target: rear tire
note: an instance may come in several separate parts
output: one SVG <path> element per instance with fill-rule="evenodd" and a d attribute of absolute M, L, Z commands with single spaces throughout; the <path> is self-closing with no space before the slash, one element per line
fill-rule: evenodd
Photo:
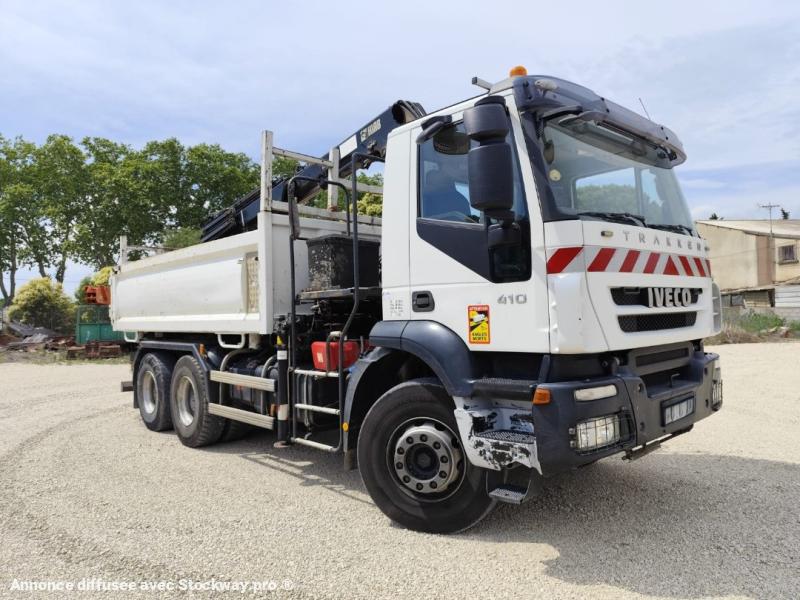
<path fill-rule="evenodd" d="M 151 353 L 144 354 L 139 364 L 136 379 L 136 396 L 141 418 L 147 428 L 153 431 L 164 431 L 173 428 L 170 406 L 170 388 L 173 369 L 176 360 L 168 353 Z"/>
<path fill-rule="evenodd" d="M 376 505 L 392 520 L 409 529 L 434 533 L 454 533 L 473 527 L 493 509 L 496 501 L 487 495 L 488 471 L 472 466 L 461 448 L 451 399 L 441 385 L 431 380 L 413 380 L 396 386 L 385 393 L 368 411 L 361 428 L 357 449 L 359 469 L 366 487 Z"/>
<path fill-rule="evenodd" d="M 207 378 L 199 362 L 192 355 L 185 355 L 178 360 L 173 371 L 171 387 L 170 402 L 173 418 L 173 424 L 179 439 L 185 446 L 198 447 L 216 443 L 222 435 L 225 427 L 225 419 L 208 413 L 209 391 Z"/>

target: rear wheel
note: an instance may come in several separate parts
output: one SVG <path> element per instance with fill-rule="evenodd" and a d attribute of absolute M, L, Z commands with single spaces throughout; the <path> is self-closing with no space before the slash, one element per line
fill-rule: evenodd
<path fill-rule="evenodd" d="M 451 533 L 464 530 L 476 524 L 490 512 L 496 502 L 487 495 L 486 479 L 488 471 L 472 466 L 461 448 L 450 398 L 439 383 L 427 380 L 415 380 L 398 385 L 384 394 L 368 412 L 360 431 L 357 451 L 359 468 L 366 487 L 378 507 L 392 520 L 410 529 L 436 533 Z"/>
<path fill-rule="evenodd" d="M 175 362 L 171 355 L 164 353 L 147 353 L 141 360 L 138 367 L 136 381 L 136 395 L 141 418 L 146 426 L 153 431 L 164 431 L 172 428 L 172 423 L 169 399 L 172 373 Z"/>
<path fill-rule="evenodd" d="M 225 426 L 220 439 L 221 442 L 227 442 L 236 441 L 244 438 L 254 432 L 256 428 L 249 424 L 231 419 L 225 419 Z M 248 410 L 248 407 L 238 406 L 233 407 Z"/>
<path fill-rule="evenodd" d="M 181 442 L 190 447 L 198 447 L 207 445 L 217 442 L 223 433 L 225 426 L 225 419 L 209 414 L 208 410 L 209 392 L 207 379 L 198 361 L 193 356 L 187 355 L 180 358 L 175 365 L 172 376 L 170 400 L 175 430 Z"/>

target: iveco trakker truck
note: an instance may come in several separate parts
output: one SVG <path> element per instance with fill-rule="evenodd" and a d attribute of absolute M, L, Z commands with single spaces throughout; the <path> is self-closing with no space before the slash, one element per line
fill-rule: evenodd
<path fill-rule="evenodd" d="M 548 477 L 617 454 L 630 459 L 642 456 L 721 408 L 722 383 L 718 356 L 704 351 L 703 340 L 721 329 L 720 294 L 712 279 L 706 244 L 696 230 L 673 169 L 687 158 L 675 133 L 578 85 L 552 77 L 530 76 L 517 67 L 508 78 L 493 85 L 476 78 L 482 94 L 429 114 L 416 102 L 399 101 L 320 158 L 277 148 L 269 131 L 263 133 L 261 187 L 210 220 L 198 245 L 134 261 L 121 260 L 112 281 L 112 324 L 137 346 L 132 359 L 134 404 L 151 430 L 174 429 L 181 442 L 194 448 L 230 439 L 253 427 L 275 430 L 277 448 L 298 445 L 343 455 L 345 467 L 359 469 L 372 500 L 390 519 L 411 529 L 451 533 L 474 525 L 499 502 L 520 503 L 537 494 Z M 383 192 L 381 218 L 358 214 L 359 196 Z M 297 159 L 300 166 L 291 178 L 272 178 L 271 165 L 275 156 Z M 383 162 L 383 190 L 358 182 L 359 170 Z M 329 209 L 307 205 L 327 189 Z"/>

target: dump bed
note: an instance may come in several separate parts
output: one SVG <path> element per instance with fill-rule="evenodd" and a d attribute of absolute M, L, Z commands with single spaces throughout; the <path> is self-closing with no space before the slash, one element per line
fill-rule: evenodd
<path fill-rule="evenodd" d="M 290 310 L 289 225 L 286 202 L 272 202 L 270 211 L 262 212 L 256 230 L 130 262 L 123 257 L 111 281 L 112 290 L 111 319 L 115 330 L 133 333 L 162 332 L 187 332 L 231 334 L 250 333 L 266 334 L 272 332 L 274 314 L 287 314 Z M 301 237 L 312 238 L 347 231 L 344 213 L 300 206 Z M 300 291 L 309 285 L 307 244 L 300 240 L 295 243 L 296 289 Z M 380 219 L 361 216 L 359 220 L 359 236 L 369 239 L 380 239 Z"/>

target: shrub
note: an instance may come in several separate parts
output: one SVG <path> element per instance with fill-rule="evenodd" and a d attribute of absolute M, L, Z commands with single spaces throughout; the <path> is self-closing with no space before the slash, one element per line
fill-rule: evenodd
<path fill-rule="evenodd" d="M 37 278 L 20 287 L 17 293 L 9 311 L 9 318 L 34 327 L 45 327 L 61 333 L 68 333 L 72 330 L 75 313 L 75 306 L 68 296 L 64 292 L 61 284 L 54 282 L 48 278 Z"/>
<path fill-rule="evenodd" d="M 738 321 L 738 326 L 747 331 L 753 333 L 757 333 L 764 330 L 767 330 L 784 325 L 784 319 L 773 313 L 757 313 L 753 311 L 749 311 L 741 316 Z"/>

